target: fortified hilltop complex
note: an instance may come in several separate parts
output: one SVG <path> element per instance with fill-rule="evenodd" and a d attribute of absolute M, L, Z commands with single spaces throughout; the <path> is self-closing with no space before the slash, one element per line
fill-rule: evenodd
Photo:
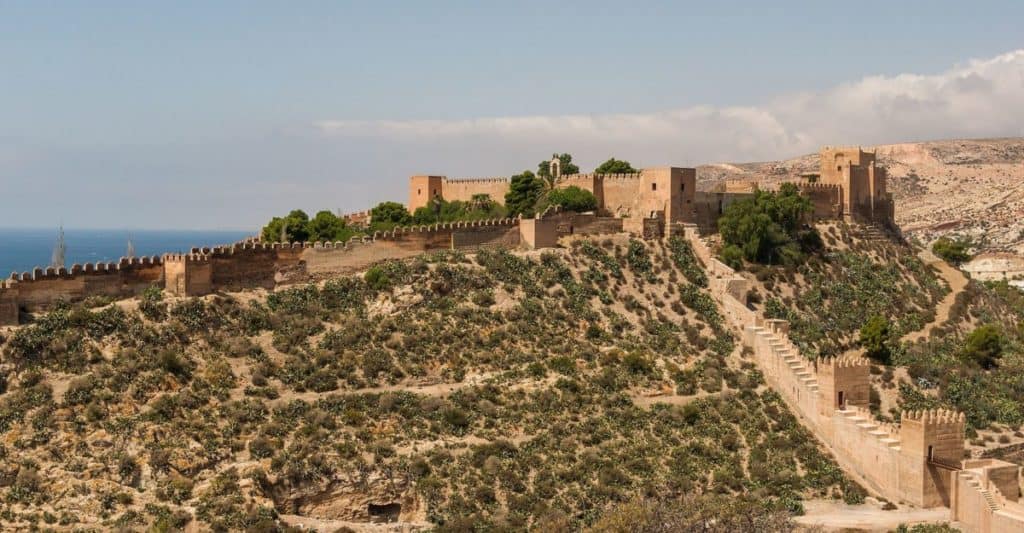
<path fill-rule="evenodd" d="M 717 219 L 729 203 L 751 196 L 761 184 L 754 182 L 730 182 L 714 191 L 697 191 L 695 168 L 652 167 L 633 174 L 560 174 L 556 158 L 551 167 L 557 188 L 573 186 L 592 192 L 597 200 L 597 212 L 580 214 L 548 210 L 537 217 L 449 223 L 402 228 L 344 242 L 273 244 L 252 241 L 159 257 L 123 259 L 115 264 L 75 265 L 68 269 L 36 269 L 31 273 L 15 274 L 0 286 L 0 325 L 18 324 L 19 313 L 44 310 L 59 301 L 79 300 L 92 296 L 129 297 L 155 285 L 174 295 L 190 296 L 256 287 L 269 288 L 360 271 L 381 260 L 409 258 L 432 250 L 472 250 L 491 247 L 534 249 L 555 246 L 561 236 L 630 233 L 650 240 L 675 235 L 688 239 L 708 273 L 711 293 L 735 331 L 739 331 L 769 385 L 779 393 L 801 421 L 832 451 L 841 466 L 871 491 L 890 500 L 922 507 L 949 507 L 951 517 L 970 531 L 1024 531 L 1024 506 L 1019 501 L 1019 466 L 993 459 L 964 460 L 964 414 L 938 410 L 902 413 L 900 425 L 888 426 L 875 422 L 868 409 L 870 362 L 858 356 L 807 361 L 790 341 L 787 321 L 766 319 L 746 303 L 751 283 L 715 258 L 701 236 L 716 231 Z M 877 166 L 874 153 L 848 147 L 823 147 L 819 172 L 792 183 L 813 203 L 812 221 L 834 220 L 891 227 L 895 216 L 892 196 L 887 190 L 885 169 Z M 501 203 L 512 182 L 505 178 L 460 180 L 427 175 L 410 177 L 408 208 L 414 210 L 436 199 L 468 201 L 481 194 Z"/>
<path fill-rule="evenodd" d="M 582 174 L 560 175 L 559 159 L 554 158 L 550 167 L 558 188 L 574 186 L 591 192 L 597 200 L 599 216 L 622 218 L 626 232 L 641 234 L 644 220 L 655 220 L 661 227 L 669 229 L 680 223 L 696 224 L 706 231 L 713 231 L 725 206 L 738 199 L 751 195 L 759 183 L 747 181 L 728 183 L 723 191 L 698 191 L 696 185 L 696 170 L 692 168 L 664 167 L 646 168 L 635 174 Z M 892 196 L 887 190 L 885 169 L 876 165 L 875 154 L 856 147 L 826 147 L 821 150 L 821 173 L 805 175 L 806 180 L 793 183 L 813 202 L 815 220 L 841 220 L 892 225 L 894 211 Z M 470 201 L 478 195 L 485 195 L 501 204 L 512 183 L 506 178 L 462 179 L 422 175 L 410 177 L 408 209 L 412 211 L 428 205 L 432 199 L 441 198 L 447 201 Z"/>

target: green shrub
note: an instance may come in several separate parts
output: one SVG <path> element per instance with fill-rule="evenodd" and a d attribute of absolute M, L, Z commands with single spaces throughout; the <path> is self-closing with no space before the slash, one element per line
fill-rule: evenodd
<path fill-rule="evenodd" d="M 597 200 L 593 193 L 575 186 L 571 186 L 564 188 L 557 188 L 552 190 L 547 193 L 547 202 L 551 205 L 560 206 L 564 211 L 581 212 L 594 211 L 597 207 Z"/>
<path fill-rule="evenodd" d="M 735 244 L 730 244 L 723 247 L 719 255 L 719 257 L 723 263 L 737 271 L 742 269 L 744 254 L 742 250 Z"/>
<path fill-rule="evenodd" d="M 690 282 L 700 287 L 707 287 L 708 283 L 707 277 L 695 255 L 692 246 L 690 242 L 678 236 L 671 236 L 668 242 L 668 246 L 673 260 L 676 265 Z"/>
<path fill-rule="evenodd" d="M 892 334 L 889 321 L 885 316 L 879 315 L 874 315 L 864 323 L 860 330 L 859 342 L 866 351 L 867 356 L 883 364 L 888 364 L 891 357 L 890 343 L 892 342 Z"/>
<path fill-rule="evenodd" d="M 167 304 L 163 302 L 163 290 L 157 286 L 152 286 L 145 289 L 140 297 L 139 306 L 140 312 L 148 319 L 159 323 L 167 318 Z"/>
<path fill-rule="evenodd" d="M 970 240 L 964 239 L 956 239 L 943 236 L 936 240 L 932 245 L 932 249 L 933 253 L 947 262 L 956 265 L 969 261 L 971 257 L 968 251 L 971 246 Z"/>
<path fill-rule="evenodd" d="M 978 327 L 967 336 L 962 355 L 986 369 L 997 367 L 1003 351 L 1003 346 L 1005 342 L 1003 333 L 997 325 L 987 324 Z"/>

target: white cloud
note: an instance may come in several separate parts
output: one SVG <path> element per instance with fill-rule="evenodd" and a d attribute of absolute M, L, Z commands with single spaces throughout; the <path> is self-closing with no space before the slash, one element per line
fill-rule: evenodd
<path fill-rule="evenodd" d="M 506 161 L 500 154 L 516 149 L 520 159 L 557 149 L 572 151 L 582 162 L 591 164 L 612 155 L 628 158 L 642 164 L 695 164 L 714 161 L 773 159 L 811 152 L 824 144 L 878 144 L 905 141 L 959 137 L 1024 135 L 1024 49 L 987 59 L 973 61 L 934 75 L 904 74 L 893 76 L 870 76 L 823 91 L 784 95 L 757 107 L 696 107 L 650 113 L 504 117 L 457 120 L 364 121 L 324 120 L 314 125 L 326 138 L 359 139 L 375 143 L 400 143 L 412 155 L 423 149 L 441 149 L 446 154 L 459 147 L 468 155 L 465 161 L 451 162 L 449 168 L 477 169 L 488 160 L 499 165 Z M 425 155 L 425 162 L 435 158 Z"/>
<path fill-rule="evenodd" d="M 313 125 L 281 123 L 271 131 L 249 131 L 214 142 L 134 142 L 94 144 L 28 140 L 0 132 L 0 226 L 16 224 L 50 226 L 61 219 L 70 227 L 258 227 L 273 215 L 295 208 L 359 210 L 383 200 L 405 200 L 407 176 L 433 172 L 455 177 L 507 175 L 532 167 L 555 150 L 571 152 L 585 170 L 611 156 L 628 159 L 637 166 L 690 165 L 720 161 L 771 160 L 813 152 L 822 144 L 872 144 L 959 137 L 1024 136 L 1024 54 L 1023 50 L 972 62 L 930 75 L 873 76 L 836 85 L 827 90 L 783 95 L 757 106 L 695 107 L 648 113 L 476 118 L 463 120 L 360 121 L 326 120 Z"/>

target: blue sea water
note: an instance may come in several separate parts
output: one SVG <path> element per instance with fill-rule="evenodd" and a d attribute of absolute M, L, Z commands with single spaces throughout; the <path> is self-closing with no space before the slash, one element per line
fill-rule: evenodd
<path fill-rule="evenodd" d="M 246 231 L 110 230 L 64 228 L 66 268 L 76 263 L 116 262 L 125 255 L 130 237 L 137 257 L 159 255 L 166 253 L 187 252 L 190 248 L 234 243 L 255 233 Z M 58 229 L 0 229 L 0 279 L 5 279 L 13 272 L 31 272 L 34 267 L 44 268 L 50 265 L 53 250 L 58 238 Z"/>

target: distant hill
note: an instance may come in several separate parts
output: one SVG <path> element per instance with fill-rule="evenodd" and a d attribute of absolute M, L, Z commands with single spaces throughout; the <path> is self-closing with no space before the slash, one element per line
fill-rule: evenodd
<path fill-rule="evenodd" d="M 965 234 L 973 237 L 982 251 L 1003 250 L 1024 254 L 1024 138 L 957 140 L 933 141 L 864 147 L 865 151 L 877 149 L 880 163 L 888 168 L 890 178 L 889 187 L 897 202 L 896 221 L 907 234 L 927 242 L 947 233 Z M 779 181 L 797 178 L 800 173 L 816 171 L 819 165 L 819 155 L 813 154 L 781 161 L 733 164 L 711 164 L 698 167 L 698 179 L 703 189 L 725 179 L 755 179 Z"/>

